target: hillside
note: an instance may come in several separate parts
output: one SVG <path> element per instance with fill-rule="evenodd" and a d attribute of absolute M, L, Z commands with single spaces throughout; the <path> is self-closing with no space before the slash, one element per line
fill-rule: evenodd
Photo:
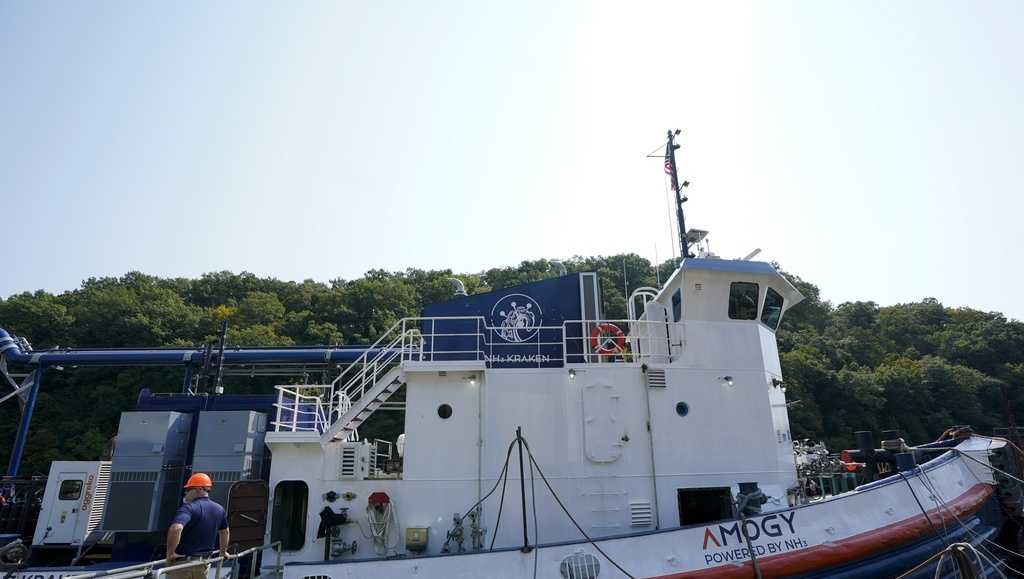
<path fill-rule="evenodd" d="M 1024 408 L 1024 323 L 1008 320 L 999 313 L 946 307 L 930 297 L 914 303 L 883 307 L 869 301 L 832 304 L 822 299 L 816 286 L 787 273 L 807 299 L 787 314 L 777 335 L 789 401 L 795 401 L 790 413 L 794 438 L 821 438 L 834 450 L 852 444 L 853 430 L 899 428 L 912 443 L 931 440 L 951 424 L 971 424 L 983 432 L 1005 424 L 1003 391 L 1014 409 Z M 213 341 L 222 320 L 229 320 L 229 345 L 368 344 L 400 317 L 418 315 L 423 305 L 450 297 L 452 271 L 410 269 L 403 272 L 371 271 L 359 279 L 299 283 L 228 272 L 208 273 L 197 279 L 159 278 L 132 271 L 121 278 L 91 278 L 75 290 L 56 295 L 42 292 L 20 294 L 0 301 L 0 327 L 29 339 L 36 348 L 58 346 L 193 346 Z M 162 369 L 85 369 L 50 373 L 40 394 L 23 473 L 45 472 L 50 459 L 97 459 L 115 430 L 120 411 L 130 408 L 141 387 L 172 393 L 180 388 L 180 373 Z M 604 257 L 578 257 L 564 261 L 570 271 L 599 271 L 607 318 L 625 318 L 625 287 L 654 286 L 672 272 L 672 262 L 661 263 L 657 276 L 649 261 L 633 254 Z M 458 274 L 470 293 L 554 276 L 546 259 L 474 274 Z M 0 408 L 0 461 L 6 464 L 17 423 L 18 407 L 11 401 Z M 266 378 L 228 377 L 227 392 L 270 392 L 274 382 Z M 383 423 L 376 428 L 389 432 L 395 426 Z"/>

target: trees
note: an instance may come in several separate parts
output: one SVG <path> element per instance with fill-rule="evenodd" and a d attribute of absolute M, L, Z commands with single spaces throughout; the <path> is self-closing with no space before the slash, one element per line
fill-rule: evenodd
<path fill-rule="evenodd" d="M 834 448 L 852 445 L 853 430 L 899 428 L 912 443 L 931 439 L 952 423 L 969 423 L 984 431 L 1005 424 L 1002 390 L 1008 391 L 1010 405 L 1018 412 L 1024 408 L 1024 324 L 996 313 L 946 307 L 933 298 L 885 307 L 869 301 L 834 304 L 824 300 L 815 284 L 783 271 L 806 299 L 785 315 L 777 334 L 794 437 L 821 438 Z M 550 260 L 538 259 L 473 274 L 455 274 L 450 270 L 371 271 L 355 280 L 288 282 L 247 273 L 212 272 L 195 279 L 164 279 L 132 271 L 122 277 L 90 278 L 78 289 L 57 295 L 41 291 L 16 295 L 0 301 L 0 327 L 29 338 L 36 347 L 69 346 L 196 346 L 216 340 L 222 321 L 229 321 L 228 345 L 356 344 L 373 342 L 401 317 L 418 315 L 426 304 L 451 298 L 453 277 L 459 278 L 470 294 L 556 276 Z M 44 471 L 49 458 L 95 458 L 116 427 L 120 411 L 131 406 L 141 387 L 177 392 L 181 378 L 174 370 L 128 368 L 49 373 L 30 439 L 26 472 Z M 599 275 L 606 319 L 626 318 L 626 292 L 667 280 L 678 264 L 672 259 L 656 265 L 635 254 L 564 258 L 568 272 L 593 271 Z M 5 461 L 17 422 L 17 404 L 0 405 L 0 459 Z M 265 383 L 228 382 L 229 390 L 260 391 Z"/>

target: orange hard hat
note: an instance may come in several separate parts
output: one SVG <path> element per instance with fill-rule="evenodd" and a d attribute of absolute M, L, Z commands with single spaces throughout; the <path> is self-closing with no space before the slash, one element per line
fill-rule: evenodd
<path fill-rule="evenodd" d="M 212 487 L 213 483 L 210 477 L 204 473 L 194 473 L 189 478 L 184 488 L 189 489 L 189 488 L 206 487 Z"/>

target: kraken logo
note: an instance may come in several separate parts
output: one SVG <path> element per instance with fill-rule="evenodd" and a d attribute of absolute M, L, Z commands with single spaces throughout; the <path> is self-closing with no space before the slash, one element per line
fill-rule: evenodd
<path fill-rule="evenodd" d="M 515 343 L 521 343 L 532 339 L 536 336 L 543 321 L 543 313 L 538 303 L 529 296 L 522 294 L 509 294 L 497 301 L 492 309 L 491 316 L 491 322 L 495 327 L 495 331 L 502 340 Z"/>

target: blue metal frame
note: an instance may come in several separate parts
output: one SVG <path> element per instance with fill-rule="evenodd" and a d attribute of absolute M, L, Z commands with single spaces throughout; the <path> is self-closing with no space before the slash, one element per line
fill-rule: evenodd
<path fill-rule="evenodd" d="M 11 477 L 17 474 L 23 457 L 33 412 L 45 372 L 49 367 L 64 366 L 175 366 L 184 368 L 183 391 L 187 389 L 196 368 L 202 367 L 206 352 L 203 348 L 185 349 L 163 348 L 103 349 L 71 348 L 36 351 L 24 348 L 14 336 L 0 328 L 0 353 L 8 362 L 32 366 L 34 378 L 19 425 L 7 472 Z M 233 348 L 224 352 L 224 366 L 277 365 L 308 366 L 327 366 L 353 363 L 366 352 L 371 358 L 380 351 L 364 347 L 324 346 L 319 347 L 269 348 Z"/>
<path fill-rule="evenodd" d="M 32 379 L 33 383 L 23 410 L 9 464 L 7 472 L 8 476 L 17 476 L 24 451 L 27 442 L 28 432 L 40 388 L 46 371 L 46 367 L 40 367 L 33 371 Z"/>

